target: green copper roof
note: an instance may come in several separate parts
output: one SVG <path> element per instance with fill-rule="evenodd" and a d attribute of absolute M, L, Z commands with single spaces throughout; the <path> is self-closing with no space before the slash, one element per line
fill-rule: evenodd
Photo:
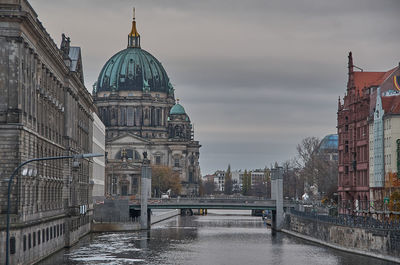
<path fill-rule="evenodd" d="M 170 111 L 170 115 L 179 114 L 186 114 L 184 109 L 183 106 L 178 103 L 176 104 L 172 107 Z"/>
<path fill-rule="evenodd" d="M 96 86 L 96 92 L 107 91 L 122 91 L 133 90 L 150 92 L 148 91 L 171 93 L 173 92 L 173 88 L 169 81 L 167 74 L 160 62 L 156 58 L 146 51 L 140 48 L 129 47 L 117 53 L 108 60 L 101 71 Z"/>

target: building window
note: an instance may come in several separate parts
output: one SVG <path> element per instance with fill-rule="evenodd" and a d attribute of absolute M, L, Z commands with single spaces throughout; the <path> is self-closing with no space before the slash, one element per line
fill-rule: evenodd
<path fill-rule="evenodd" d="M 179 167 L 180 166 L 179 159 L 180 158 L 175 158 L 174 163 L 174 167 Z"/>
<path fill-rule="evenodd" d="M 46 242 L 45 241 L 45 229 L 43 229 L 42 232 L 42 243 Z"/>
<path fill-rule="evenodd" d="M 15 254 L 16 252 L 16 241 L 15 237 L 11 237 L 10 240 L 10 254 Z"/>
<path fill-rule="evenodd" d="M 160 165 L 161 163 L 161 157 L 160 156 L 156 156 L 155 159 L 156 165 Z"/>
<path fill-rule="evenodd" d="M 46 228 L 46 241 L 50 240 L 49 239 L 49 228 Z"/>
<path fill-rule="evenodd" d="M 117 192 L 117 177 L 113 176 L 112 179 L 112 194 L 116 194 Z"/>
<path fill-rule="evenodd" d="M 189 182 L 193 182 L 193 172 L 191 171 L 189 171 Z"/>
<path fill-rule="evenodd" d="M 31 235 L 29 232 L 28 237 L 28 248 L 30 249 L 32 247 L 31 240 Z"/>
<path fill-rule="evenodd" d="M 345 174 L 348 174 L 349 170 L 349 167 L 347 166 L 345 166 Z"/>
<path fill-rule="evenodd" d="M 42 244 L 41 243 L 41 233 L 39 229 L 37 233 L 38 237 L 38 245 Z"/>
<path fill-rule="evenodd" d="M 33 242 L 33 247 L 37 246 L 36 245 L 36 232 L 34 232 L 33 235 L 33 240 L 32 238 Z"/>
<path fill-rule="evenodd" d="M 26 235 L 24 235 L 23 238 L 23 251 L 26 251 Z"/>
<path fill-rule="evenodd" d="M 51 226 L 50 228 L 50 239 L 54 238 L 53 237 L 53 230 Z"/>
<path fill-rule="evenodd" d="M 127 126 L 134 126 L 134 112 L 132 107 L 128 107 L 127 110 L 127 123 L 126 121 Z"/>

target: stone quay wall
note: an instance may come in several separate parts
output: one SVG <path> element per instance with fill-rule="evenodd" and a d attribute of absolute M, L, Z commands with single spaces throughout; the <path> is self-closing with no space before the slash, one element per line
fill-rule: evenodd
<path fill-rule="evenodd" d="M 330 247 L 344 251 L 373 257 L 400 263 L 400 230 L 384 229 L 372 227 L 354 227 L 326 222 L 310 216 L 302 216 L 291 213 L 287 215 L 286 213 L 283 232 L 317 243 Z"/>
<path fill-rule="evenodd" d="M 93 232 L 107 232 L 128 231 L 132 231 L 141 230 L 140 222 L 139 221 L 140 217 L 130 217 L 129 212 L 129 200 L 105 200 L 103 204 L 99 204 L 94 206 L 94 217 L 91 230 Z M 180 210 L 172 210 L 150 216 L 151 225 L 173 217 L 180 214 Z"/>

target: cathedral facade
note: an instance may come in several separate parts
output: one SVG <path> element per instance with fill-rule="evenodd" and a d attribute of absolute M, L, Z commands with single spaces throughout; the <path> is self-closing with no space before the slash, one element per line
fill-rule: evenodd
<path fill-rule="evenodd" d="M 135 17 L 132 22 L 132 29 L 128 36 L 128 44 L 127 48 L 117 53 L 108 60 L 102 69 L 93 90 L 93 97 L 101 119 L 106 127 L 106 149 L 107 155 L 105 192 L 107 196 L 134 196 L 140 194 L 140 184 L 141 162 L 143 158 L 143 152 L 147 153 L 152 165 L 160 165 L 167 166 L 178 172 L 182 183 L 182 194 L 187 196 L 197 194 L 200 173 L 199 160 L 199 142 L 194 140 L 191 120 L 178 100 L 175 100 L 174 89 L 162 64 L 153 56 L 141 48 L 140 41 L 140 35 L 136 28 Z"/>

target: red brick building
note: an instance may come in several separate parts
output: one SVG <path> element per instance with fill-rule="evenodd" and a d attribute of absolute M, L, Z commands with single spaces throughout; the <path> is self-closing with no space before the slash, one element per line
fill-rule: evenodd
<path fill-rule="evenodd" d="M 339 153 L 339 159 L 338 164 L 339 168 L 338 187 L 339 202 L 341 207 L 340 213 L 350 213 L 353 209 L 366 207 L 369 200 L 369 131 L 368 118 L 373 111 L 370 105 L 375 104 L 376 88 L 382 84 L 387 78 L 393 74 L 393 69 L 387 72 L 377 72 L 353 71 L 355 67 L 353 63 L 352 53 L 350 52 L 348 58 L 348 78 L 347 89 L 343 101 L 343 105 L 339 97 L 337 116 L 338 122 L 337 126 L 339 139 L 338 149 Z"/>

